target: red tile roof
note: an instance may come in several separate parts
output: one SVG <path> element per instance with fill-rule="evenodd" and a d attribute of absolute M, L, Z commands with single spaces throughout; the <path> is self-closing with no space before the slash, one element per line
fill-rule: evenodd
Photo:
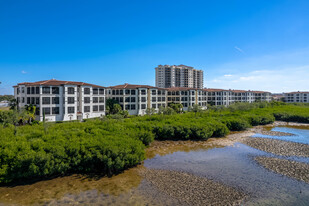
<path fill-rule="evenodd" d="M 309 94 L 309 92 L 307 91 L 296 91 L 298 92 L 294 92 L 284 93 L 287 94 L 301 94 L 302 93 Z"/>
<path fill-rule="evenodd" d="M 165 88 L 169 91 L 182 91 L 197 90 L 203 90 L 201 89 L 192 88 L 184 87 L 172 87 L 170 88 Z"/>
<path fill-rule="evenodd" d="M 113 86 L 111 86 L 108 88 L 115 89 L 134 89 L 143 88 L 152 89 L 150 88 L 156 89 L 160 89 L 165 90 L 164 88 L 160 88 L 147 85 L 141 85 L 127 84 L 127 83 L 125 84 Z"/>
<path fill-rule="evenodd" d="M 47 80 L 34 82 L 28 82 L 18 83 L 18 85 L 34 86 L 38 86 L 42 85 L 51 86 L 70 85 L 88 86 L 89 86 L 101 88 L 106 88 L 98 85 L 96 85 L 82 82 L 70 81 L 64 81 L 52 79 L 51 80 Z"/>

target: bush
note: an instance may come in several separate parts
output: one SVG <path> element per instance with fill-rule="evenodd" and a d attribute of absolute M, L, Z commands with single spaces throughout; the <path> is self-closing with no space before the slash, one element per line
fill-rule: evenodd
<path fill-rule="evenodd" d="M 250 127 L 252 126 L 246 121 L 246 120 L 238 118 L 234 118 L 225 120 L 224 121 L 229 130 L 234 131 L 241 131 L 245 130 Z"/>

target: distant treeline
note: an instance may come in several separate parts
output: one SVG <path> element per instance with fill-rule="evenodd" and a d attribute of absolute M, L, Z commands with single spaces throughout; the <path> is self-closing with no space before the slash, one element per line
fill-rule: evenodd
<path fill-rule="evenodd" d="M 0 102 L 5 100 L 10 101 L 14 100 L 14 96 L 12 95 L 0 95 Z"/>
<path fill-rule="evenodd" d="M 212 107 L 205 111 L 195 108 L 191 112 L 181 113 L 170 112 L 141 116 L 131 116 L 125 117 L 112 115 L 98 119 L 87 120 L 86 122 L 38 123 L 31 125 L 17 126 L 1 119 L 8 116 L 0 114 L 0 158 L 0 183 L 7 183 L 31 179 L 44 178 L 57 175 L 65 175 L 73 173 L 99 173 L 105 175 L 113 175 L 138 164 L 145 159 L 145 148 L 154 140 L 206 140 L 211 137 L 223 137 L 231 131 L 241 131 L 253 126 L 271 123 L 277 120 L 309 123 L 309 104 L 289 104 L 278 102 L 267 103 L 262 101 L 256 103 L 239 103 L 226 107 Z"/>

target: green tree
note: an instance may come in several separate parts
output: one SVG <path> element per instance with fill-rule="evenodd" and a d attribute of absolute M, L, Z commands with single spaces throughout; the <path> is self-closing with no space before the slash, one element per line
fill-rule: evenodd
<path fill-rule="evenodd" d="M 170 103 L 168 106 L 173 109 L 176 113 L 181 113 L 183 110 L 183 105 L 178 103 Z"/>
<path fill-rule="evenodd" d="M 199 104 L 194 104 L 193 106 L 189 108 L 190 113 L 191 112 L 194 112 L 195 113 L 195 117 L 196 117 L 198 112 L 199 114 L 202 110 L 201 106 L 197 105 Z"/>
<path fill-rule="evenodd" d="M 146 112 L 147 115 L 151 115 L 155 114 L 156 110 L 153 108 L 147 108 L 145 112 Z"/>
<path fill-rule="evenodd" d="M 117 114 L 121 112 L 122 110 L 121 106 L 119 105 L 118 101 L 117 101 L 113 99 L 107 99 L 106 102 L 106 110 L 107 114 Z"/>

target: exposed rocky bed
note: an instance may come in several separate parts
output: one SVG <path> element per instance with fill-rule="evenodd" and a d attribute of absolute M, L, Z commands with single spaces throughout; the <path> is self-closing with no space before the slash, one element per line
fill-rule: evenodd
<path fill-rule="evenodd" d="M 161 170 L 147 169 L 142 172 L 146 179 L 148 181 L 156 187 L 160 191 L 170 196 L 170 197 L 178 199 L 190 205 L 240 205 L 244 200 L 246 198 L 246 194 L 233 188 L 211 180 L 186 173 L 166 170 Z"/>
<path fill-rule="evenodd" d="M 251 147 L 264 151 L 278 155 L 285 156 L 292 156 L 309 157 L 309 145 L 305 144 L 291 142 L 273 139 L 263 138 L 254 138 L 249 137 L 241 139 L 241 142 Z"/>
<path fill-rule="evenodd" d="M 303 181 L 307 183 L 309 183 L 309 164 L 294 161 L 283 159 L 268 157 L 262 156 L 258 156 L 260 157 L 255 157 L 255 160 L 264 167 L 277 173 L 285 175 Z"/>

